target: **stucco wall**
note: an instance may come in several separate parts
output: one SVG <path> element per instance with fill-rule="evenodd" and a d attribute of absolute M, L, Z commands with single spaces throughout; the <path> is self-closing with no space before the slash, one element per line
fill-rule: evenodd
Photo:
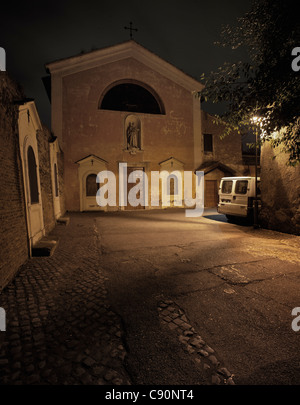
<path fill-rule="evenodd" d="M 268 143 L 262 146 L 261 159 L 261 181 L 262 203 L 262 209 L 260 215 L 260 221 L 263 227 L 275 230 L 288 233 L 300 234 L 300 164 L 296 167 L 290 167 L 286 165 L 287 161 L 287 155 L 278 148 L 272 149 Z M 277 158 L 273 159 L 274 155 Z"/>

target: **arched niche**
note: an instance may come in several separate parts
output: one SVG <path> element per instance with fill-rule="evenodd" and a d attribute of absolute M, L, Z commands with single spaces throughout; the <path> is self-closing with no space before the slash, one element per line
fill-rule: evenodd
<path fill-rule="evenodd" d="M 141 122 L 138 116 L 133 114 L 129 114 L 125 119 L 124 128 L 124 137 L 125 149 L 132 151 L 141 150 L 142 148 L 142 141 Z"/>

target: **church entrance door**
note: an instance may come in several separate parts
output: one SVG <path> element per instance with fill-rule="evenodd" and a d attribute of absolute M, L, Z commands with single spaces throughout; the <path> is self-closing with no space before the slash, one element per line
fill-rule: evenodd
<path fill-rule="evenodd" d="M 107 170 L 107 162 L 100 158 L 94 155 L 90 155 L 76 162 L 79 166 L 78 171 L 79 186 L 80 200 L 80 211 L 106 211 L 106 207 L 101 207 L 97 204 L 96 195 L 100 185 L 97 181 L 97 173 Z"/>
<path fill-rule="evenodd" d="M 99 188 L 99 183 L 96 182 L 97 174 L 95 173 L 87 173 L 83 178 L 83 211 L 90 211 L 103 210 L 103 208 L 98 205 L 96 199 L 96 195 Z"/>
<path fill-rule="evenodd" d="M 139 181 L 137 178 L 135 183 L 128 183 L 128 178 L 129 176 L 133 171 L 140 170 L 144 171 L 144 168 L 138 167 L 127 167 L 127 189 L 128 195 L 132 188 L 137 185 Z M 125 206 L 125 210 L 136 210 L 145 209 L 145 207 L 139 204 L 139 205 L 135 207 L 131 205 L 130 204 L 128 200 L 127 202 L 127 206 Z M 136 196 L 138 200 L 141 196 L 140 195 L 140 191 L 139 191 Z M 147 191 L 145 190 L 144 190 L 145 192 Z"/>

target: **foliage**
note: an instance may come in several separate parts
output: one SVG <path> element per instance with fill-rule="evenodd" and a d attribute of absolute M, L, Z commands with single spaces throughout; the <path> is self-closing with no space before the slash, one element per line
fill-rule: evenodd
<path fill-rule="evenodd" d="M 260 132 L 262 142 L 268 140 L 275 146 L 282 145 L 284 150 L 289 153 L 289 164 L 294 165 L 300 161 L 300 133 L 299 116 L 300 94 L 300 71 L 296 72 L 292 69 L 291 64 L 293 59 L 292 52 L 293 48 L 300 46 L 300 26 L 296 9 L 297 2 L 293 0 L 253 0 L 251 10 L 238 20 L 236 26 L 228 26 L 224 27 L 219 45 L 224 46 L 229 46 L 235 51 L 241 49 L 247 50 L 247 61 L 239 60 L 234 63 L 227 62 L 207 77 L 202 75 L 205 87 L 199 94 L 204 101 L 225 102 L 226 106 L 226 111 L 219 119 L 226 123 L 225 135 L 234 129 L 243 130 L 244 127 L 251 127 Z M 273 139 L 274 132 L 282 130 L 281 135 Z M 261 117 L 255 122 L 252 117 Z"/>

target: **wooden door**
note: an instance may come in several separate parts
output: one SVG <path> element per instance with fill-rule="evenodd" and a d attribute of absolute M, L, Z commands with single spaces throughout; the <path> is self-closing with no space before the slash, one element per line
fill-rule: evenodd
<path fill-rule="evenodd" d="M 90 174 L 84 176 L 83 179 L 83 199 L 82 197 L 83 205 L 83 211 L 96 211 L 103 210 L 103 207 L 101 207 L 97 204 L 96 195 L 99 188 L 99 182 L 98 184 L 96 180 L 97 178 L 97 174 L 95 173 L 88 173 Z"/>
<path fill-rule="evenodd" d="M 217 184 L 217 180 L 205 180 L 205 194 L 204 203 L 205 207 L 216 207 L 218 203 L 218 195 Z"/>

